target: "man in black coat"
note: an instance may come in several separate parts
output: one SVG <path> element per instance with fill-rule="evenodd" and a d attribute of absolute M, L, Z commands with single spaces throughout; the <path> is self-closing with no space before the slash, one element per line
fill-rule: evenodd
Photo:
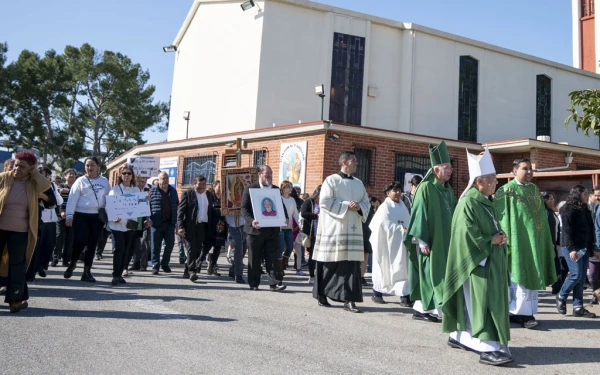
<path fill-rule="evenodd" d="M 201 267 L 200 257 L 203 243 L 209 231 L 209 223 L 213 217 L 214 213 L 214 197 L 211 193 L 206 191 L 206 178 L 200 175 L 195 178 L 194 188 L 183 193 L 181 199 L 177 212 L 177 222 L 178 234 L 183 237 L 187 253 L 187 259 L 183 277 L 188 278 L 193 282 L 198 279 L 197 272 L 199 272 Z"/>
<path fill-rule="evenodd" d="M 261 275 L 261 260 L 264 257 L 269 278 L 270 290 L 277 292 L 283 291 L 286 287 L 282 285 L 278 285 L 283 279 L 281 271 L 278 265 L 278 247 L 280 228 L 276 227 L 261 228 L 258 221 L 255 218 L 251 202 L 250 191 L 251 188 L 267 188 L 280 189 L 272 183 L 272 170 L 267 164 L 257 168 L 259 182 L 248 185 L 244 190 L 242 198 L 241 213 L 245 220 L 244 231 L 247 235 L 248 253 L 248 282 L 251 290 L 257 290 L 260 283 Z"/>

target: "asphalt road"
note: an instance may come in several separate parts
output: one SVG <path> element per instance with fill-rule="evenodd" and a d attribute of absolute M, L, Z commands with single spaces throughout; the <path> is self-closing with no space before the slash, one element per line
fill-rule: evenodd
<path fill-rule="evenodd" d="M 220 259 L 222 277 L 207 276 L 203 270 L 197 283 L 182 279 L 182 266 L 173 265 L 173 273 L 153 276 L 148 272 L 135 272 L 126 285 L 115 287 L 110 286 L 111 257 L 109 249 L 104 260 L 95 261 L 93 272 L 98 281 L 94 284 L 80 282 L 82 267 L 78 267 L 71 280 L 62 279 L 63 267 L 51 268 L 47 277 L 30 284 L 30 308 L 12 315 L 4 303 L 0 309 L 0 374 L 338 374 L 451 374 L 455 373 L 518 374 L 568 374 L 597 373 L 600 360 L 600 319 L 590 320 L 559 315 L 553 305 L 554 299 L 550 292 L 540 295 L 540 312 L 537 317 L 542 323 L 539 330 L 528 330 L 512 325 L 510 346 L 516 362 L 511 367 L 495 368 L 479 364 L 477 355 L 448 347 L 439 324 L 412 321 L 410 309 L 400 307 L 396 298 L 386 297 L 388 305 L 376 305 L 370 301 L 371 289 L 364 288 L 365 302 L 359 305 L 365 314 L 353 314 L 343 311 L 340 303 L 328 308 L 319 307 L 312 297 L 308 277 L 286 276 L 287 291 L 280 293 L 269 292 L 266 284 L 258 291 L 250 291 L 247 285 L 237 284 L 227 277 L 225 257 Z M 600 307 L 589 308 L 600 316 Z"/>

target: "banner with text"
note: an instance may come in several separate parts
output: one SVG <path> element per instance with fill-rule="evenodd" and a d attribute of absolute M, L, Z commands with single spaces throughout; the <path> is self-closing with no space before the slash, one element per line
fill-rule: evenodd
<path fill-rule="evenodd" d="M 157 177 L 160 166 L 160 157 L 150 156 L 134 156 L 127 158 L 127 164 L 132 166 L 135 174 L 144 177 Z"/>
<path fill-rule="evenodd" d="M 136 219 L 140 217 L 146 217 L 150 216 L 150 206 L 147 192 L 140 192 L 140 193 L 116 195 L 110 195 L 106 196 L 106 208 L 108 219 L 112 221 L 118 218 L 123 220 L 130 219 Z"/>

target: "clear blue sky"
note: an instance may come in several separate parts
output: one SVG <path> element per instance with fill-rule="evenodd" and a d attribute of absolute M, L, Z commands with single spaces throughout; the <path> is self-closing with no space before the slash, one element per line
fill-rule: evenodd
<path fill-rule="evenodd" d="M 156 86 L 155 99 L 165 101 L 169 99 L 171 89 L 174 55 L 163 53 L 162 46 L 170 45 L 183 22 L 193 1 L 189 0 L 104 0 L 100 1 L 82 0 L 3 0 L 0 5 L 0 41 L 9 42 L 9 60 L 15 59 L 22 49 L 27 49 L 42 54 L 50 48 L 62 52 L 66 45 L 80 46 L 86 42 L 99 49 L 121 52 L 150 72 L 152 84 Z M 572 65 L 571 0 L 346 0 L 320 0 L 319 2 L 360 12 L 403 22 L 411 22 L 544 58 L 568 65 Z M 147 139 L 151 142 L 166 140 L 166 134 L 147 133 Z"/>

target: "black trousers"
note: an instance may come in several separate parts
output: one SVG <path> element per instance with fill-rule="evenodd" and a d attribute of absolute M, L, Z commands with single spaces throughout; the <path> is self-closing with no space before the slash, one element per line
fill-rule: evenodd
<path fill-rule="evenodd" d="M 260 235 L 247 235 L 248 253 L 248 283 L 250 287 L 258 287 L 261 279 L 261 262 L 264 256 L 267 273 L 269 278 L 269 286 L 277 285 L 283 278 L 278 262 L 279 228 L 262 228 Z"/>
<path fill-rule="evenodd" d="M 203 242 L 202 253 L 200 259 L 201 262 L 204 262 L 211 250 L 213 251 L 210 263 L 213 267 L 217 265 L 218 260 L 222 246 L 215 245 L 215 239 L 207 236 Z"/>
<path fill-rule="evenodd" d="M 112 274 L 113 278 L 120 278 L 123 272 L 128 265 L 128 261 L 133 251 L 135 241 L 138 239 L 136 231 L 119 231 L 113 230 L 112 233 L 114 241 L 115 241 L 113 249 L 113 270 Z"/>
<path fill-rule="evenodd" d="M 98 218 L 98 214 L 91 214 L 75 212 L 73 219 L 72 230 L 74 234 L 71 263 L 77 262 L 85 246 L 89 249 L 85 253 L 84 263 L 85 267 L 91 267 L 94 259 L 94 253 L 93 249 L 95 249 L 102 231 L 104 230 L 104 223 Z"/>
<path fill-rule="evenodd" d="M 56 222 L 52 222 L 48 223 L 42 223 L 41 234 L 38 239 L 39 247 L 38 263 L 38 267 L 36 271 L 46 270 L 52 257 L 53 251 L 55 246 L 56 238 Z"/>
<path fill-rule="evenodd" d="M 197 272 L 201 267 L 201 256 L 203 245 L 208 229 L 208 223 L 196 223 L 192 232 L 186 230 L 183 240 L 186 251 L 186 268 L 191 272 Z"/>
<path fill-rule="evenodd" d="M 145 228 L 142 233 L 140 241 L 139 247 L 134 247 L 134 251 L 133 264 L 135 265 L 139 265 L 142 270 L 144 270 L 147 268 L 148 260 L 151 259 L 150 232 L 150 228 Z"/>
<path fill-rule="evenodd" d="M 69 262 L 71 258 L 72 253 L 73 237 L 73 232 L 71 227 L 66 227 L 64 219 L 56 223 L 56 241 L 53 254 L 53 259 L 56 260 L 62 258 L 64 262 Z"/>
<path fill-rule="evenodd" d="M 312 243 L 315 240 L 313 239 L 312 238 L 311 243 L 311 247 L 307 249 L 309 253 L 309 257 L 308 261 L 309 267 L 309 277 L 314 278 L 315 276 L 316 261 L 313 259 L 314 243 Z"/>
<path fill-rule="evenodd" d="M 5 298 L 5 302 L 9 303 L 13 301 L 20 301 L 29 299 L 28 290 L 26 282 L 26 273 L 27 269 L 26 258 L 26 251 L 28 240 L 28 232 L 17 232 L 0 230 L 0 249 L 7 247 L 9 260 L 8 269 L 8 277 L 4 279 L 7 289 Z"/>
<path fill-rule="evenodd" d="M 97 245 L 95 248 L 96 255 L 98 255 L 102 256 L 107 242 L 109 237 L 112 234 L 105 228 L 103 228 L 98 239 Z M 94 249 L 94 247 L 91 248 Z"/>

